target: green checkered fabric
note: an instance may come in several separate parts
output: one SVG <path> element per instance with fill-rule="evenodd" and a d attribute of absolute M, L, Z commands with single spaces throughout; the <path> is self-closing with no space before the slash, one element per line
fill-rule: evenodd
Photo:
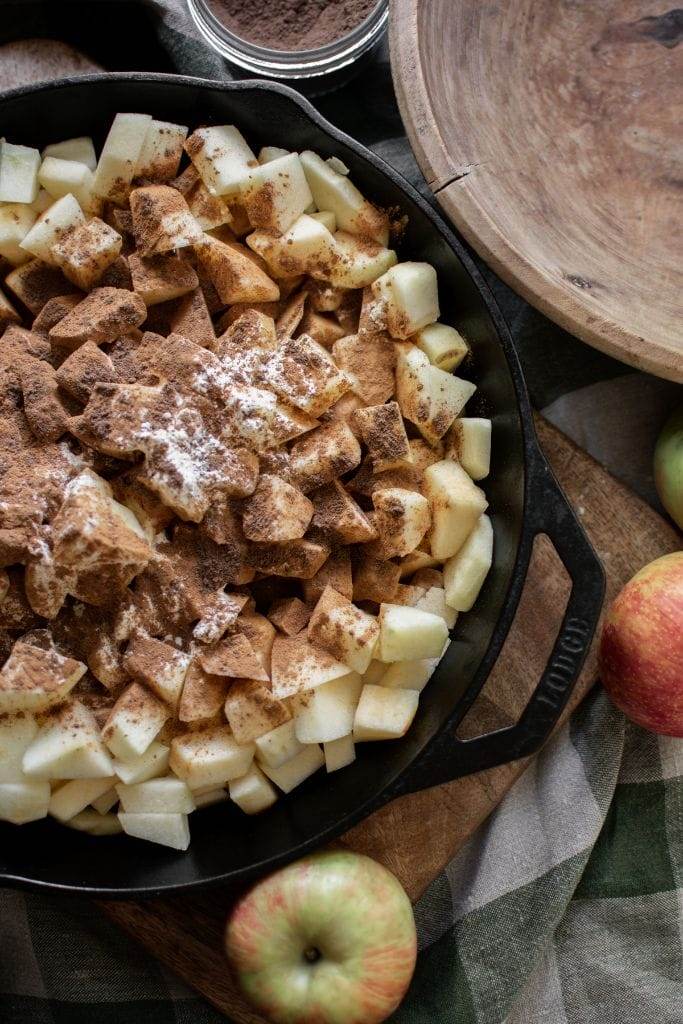
<path fill-rule="evenodd" d="M 683 1020 L 683 741 L 657 738 L 629 725 L 597 689 L 519 780 L 487 822 L 430 887 L 416 906 L 420 951 L 416 974 L 405 1002 L 393 1017 L 394 1024 L 680 1024 Z M 224 1019 L 101 916 L 85 901 L 0 890 L 0 1024 L 220 1024 Z M 674 387 L 630 371 L 572 338 L 534 311 L 482 266 L 509 323 L 524 366 L 534 404 L 646 498 L 655 501 L 649 466 L 653 438 L 673 397 Z M 38 36 L 66 38 L 112 68 L 136 67 L 226 78 L 225 65 L 195 37 L 182 0 L 142 0 L 138 2 L 1 0 L 0 41 Z M 405 139 L 395 102 L 386 54 L 346 89 L 314 101 L 327 117 L 389 161 L 427 196 L 427 189 Z"/>
<path fill-rule="evenodd" d="M 424 895 L 416 908 L 422 943 L 418 969 L 409 997 L 394 1019 L 402 1024 L 643 1024 L 679 1024 L 683 1018 L 683 954 L 681 930 L 683 903 L 683 741 L 651 735 L 627 722 L 598 689 L 518 781 L 503 803 Z"/>

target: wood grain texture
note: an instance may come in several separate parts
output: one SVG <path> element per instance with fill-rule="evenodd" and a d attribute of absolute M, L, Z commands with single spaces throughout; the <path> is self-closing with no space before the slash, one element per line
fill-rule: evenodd
<path fill-rule="evenodd" d="M 683 382 L 683 277 L 681 139 L 683 93 L 683 15 L 654 0 L 391 0 L 390 35 L 393 76 L 403 120 L 417 159 L 440 204 L 479 254 L 514 288 L 556 322 L 594 346 L 634 366 L 678 382 Z"/>
<path fill-rule="evenodd" d="M 350 831 L 341 841 L 346 847 L 371 855 L 394 871 L 414 901 L 491 812 L 526 766 L 527 761 L 508 765 L 395 801 Z M 233 986 L 222 952 L 222 933 L 232 898 L 220 889 L 203 893 L 135 903 L 100 903 L 106 914 L 237 1024 L 262 1024 Z M 608 573 L 608 599 L 647 561 L 680 547 L 680 537 L 653 510 L 607 474 L 592 459 L 540 418 L 537 424 L 542 445 L 571 502 L 576 507 Z M 482 694 L 460 726 L 465 735 L 475 735 L 517 715 L 538 678 L 553 639 L 550 623 L 559 624 L 568 592 L 567 579 L 548 540 L 539 537 L 516 621 Z M 594 644 L 563 721 L 593 685 L 596 675 L 596 649 Z"/>

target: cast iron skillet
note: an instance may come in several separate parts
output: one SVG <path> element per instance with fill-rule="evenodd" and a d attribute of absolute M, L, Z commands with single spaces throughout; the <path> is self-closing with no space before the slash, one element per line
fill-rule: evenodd
<path fill-rule="evenodd" d="M 438 269 L 443 321 L 457 323 L 472 345 L 472 363 L 466 370 L 479 385 L 479 407 L 493 418 L 493 463 L 486 487 L 495 533 L 495 565 L 473 610 L 458 621 L 448 652 L 428 686 L 412 729 L 401 742 L 360 745 L 357 763 L 330 778 L 319 773 L 259 818 L 248 818 L 226 803 L 192 816 L 192 844 L 185 854 L 124 837 L 92 838 L 45 821 L 21 827 L 0 826 L 0 882 L 115 897 L 141 897 L 220 882 L 235 884 L 337 837 L 381 805 L 398 796 L 523 757 L 537 750 L 547 737 L 568 698 L 586 654 L 602 604 L 604 580 L 600 563 L 539 449 L 521 370 L 506 326 L 486 286 L 459 240 L 418 194 L 390 167 L 321 118 L 309 104 L 288 88 L 260 82 L 221 83 L 166 75 L 110 74 L 64 80 L 8 93 L 0 102 L 0 133 L 13 141 L 38 146 L 73 135 L 92 134 L 100 145 L 116 111 L 140 111 L 183 124 L 236 123 L 253 145 L 269 144 L 300 150 L 311 148 L 342 159 L 365 194 L 384 206 L 398 206 L 410 217 L 401 250 L 407 259 L 426 259 Z M 549 534 L 572 580 L 571 597 L 549 662 L 518 724 L 466 742 L 456 739 L 453 732 L 483 685 L 507 635 L 525 579 L 533 540 L 537 533 Z"/>

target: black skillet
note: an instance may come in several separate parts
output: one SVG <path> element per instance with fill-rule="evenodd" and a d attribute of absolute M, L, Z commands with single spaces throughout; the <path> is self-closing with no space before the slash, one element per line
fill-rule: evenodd
<path fill-rule="evenodd" d="M 100 145 L 116 111 L 138 111 L 191 126 L 212 123 L 237 123 L 253 146 L 268 144 L 299 150 L 310 148 L 343 159 L 360 188 L 379 205 L 400 207 L 409 217 L 399 256 L 431 262 L 438 270 L 443 321 L 457 324 L 471 344 L 473 356 L 465 372 L 478 384 L 478 408 L 493 418 L 493 459 L 486 487 L 495 533 L 495 564 L 473 610 L 458 620 L 449 649 L 425 691 L 415 723 L 406 738 L 396 742 L 360 745 L 357 763 L 329 778 L 320 772 L 262 816 L 250 819 L 225 803 L 191 817 L 192 845 L 182 854 L 124 837 L 96 838 L 70 831 L 49 820 L 22 827 L 0 825 L 0 883 L 127 898 L 147 896 L 216 883 L 237 883 L 328 842 L 395 797 L 514 760 L 535 752 L 548 736 L 570 694 L 590 644 L 602 604 L 605 581 L 600 563 L 538 446 L 524 381 L 508 330 L 489 291 L 462 244 L 415 190 L 385 163 L 321 118 L 310 104 L 285 87 L 261 82 L 221 83 L 177 76 L 142 74 L 105 74 L 58 81 L 8 92 L 0 102 L 0 134 L 17 143 L 39 146 L 74 135 L 91 134 Z M 572 581 L 571 596 L 550 659 L 518 724 L 466 742 L 455 738 L 454 731 L 485 682 L 510 628 L 526 575 L 534 536 L 549 535 Z"/>

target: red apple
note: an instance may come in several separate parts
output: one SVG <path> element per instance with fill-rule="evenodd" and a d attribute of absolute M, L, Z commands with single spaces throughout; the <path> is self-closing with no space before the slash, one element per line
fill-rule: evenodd
<path fill-rule="evenodd" d="M 638 724 L 656 733 L 683 737 L 683 551 L 663 556 L 641 569 L 621 591 L 609 611 L 602 632 L 600 651 L 601 678 L 613 701 L 626 715 Z"/>
<path fill-rule="evenodd" d="M 257 883 L 234 907 L 227 925 L 225 950 L 246 997 L 270 1020 L 279 1024 L 380 1024 L 397 1008 L 409 985 L 416 961 L 416 933 L 411 903 L 398 881 L 388 870 L 368 857 L 345 851 L 327 851 L 304 858 Z"/>

